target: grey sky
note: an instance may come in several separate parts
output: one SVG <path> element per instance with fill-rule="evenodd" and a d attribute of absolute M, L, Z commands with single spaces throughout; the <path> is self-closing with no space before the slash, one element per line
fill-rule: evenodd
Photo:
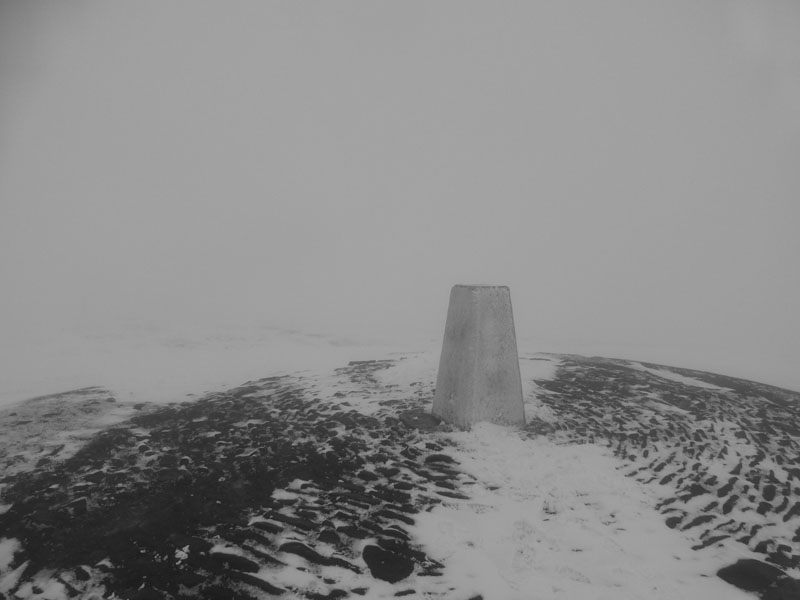
<path fill-rule="evenodd" d="M 34 329 L 103 326 L 120 322 L 257 322 L 387 340 L 441 335 L 449 290 L 453 283 L 494 283 L 511 285 L 518 335 L 560 349 L 628 348 L 681 365 L 710 367 L 800 387 L 800 269 L 800 37 L 800 6 L 794 1 L 585 2 L 267 2 L 3 3 L 0 18 L 0 326 L 23 334 Z"/>

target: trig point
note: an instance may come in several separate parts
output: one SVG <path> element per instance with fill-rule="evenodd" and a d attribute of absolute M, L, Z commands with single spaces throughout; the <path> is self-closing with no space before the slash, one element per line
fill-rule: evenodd
<path fill-rule="evenodd" d="M 524 425 L 525 421 L 519 364 L 509 288 L 505 286 L 467 285 L 455 285 L 451 291 L 432 413 L 463 429 L 469 429 L 474 423 L 485 421 L 505 425 Z"/>

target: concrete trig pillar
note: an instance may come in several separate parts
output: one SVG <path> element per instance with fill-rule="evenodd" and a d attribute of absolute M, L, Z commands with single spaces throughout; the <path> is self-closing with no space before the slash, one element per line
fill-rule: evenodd
<path fill-rule="evenodd" d="M 485 421 L 505 425 L 525 425 L 525 420 L 519 363 L 509 288 L 505 286 L 455 285 L 451 291 L 432 413 L 463 429 L 469 429 L 474 423 Z"/>

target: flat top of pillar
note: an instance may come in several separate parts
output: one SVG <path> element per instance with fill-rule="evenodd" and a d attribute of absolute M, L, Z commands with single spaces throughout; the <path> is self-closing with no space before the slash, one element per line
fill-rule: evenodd
<path fill-rule="evenodd" d="M 509 289 L 508 286 L 502 285 L 475 284 L 457 284 L 452 287 L 457 288 L 480 289 Z"/>

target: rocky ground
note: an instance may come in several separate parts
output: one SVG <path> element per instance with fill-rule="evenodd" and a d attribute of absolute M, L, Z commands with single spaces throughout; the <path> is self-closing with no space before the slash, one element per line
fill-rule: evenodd
<path fill-rule="evenodd" d="M 434 383 L 429 373 L 400 384 L 387 384 L 379 374 L 405 360 L 354 362 L 329 377 L 303 375 L 267 378 L 183 404 L 119 406 L 105 390 L 92 388 L 29 401 L 4 412 L 6 448 L 0 458 L 5 469 L 0 484 L 0 554 L 9 558 L 0 562 L 0 598 L 246 599 L 273 596 L 304 598 L 386 597 L 465 598 L 440 581 L 445 558 L 430 555 L 412 533 L 417 516 L 440 504 L 469 498 L 476 481 L 453 459 L 446 427 L 428 414 Z M 716 545 L 739 545 L 754 558 L 720 574 L 727 580 L 766 599 L 797 598 L 797 583 L 790 576 L 800 565 L 800 394 L 751 382 L 688 370 L 618 360 L 550 355 L 560 365 L 554 378 L 536 382 L 536 400 L 524 436 L 549 438 L 563 444 L 592 443 L 611 447 L 625 473 L 655 491 L 665 525 L 689 535 L 697 552 Z"/>
<path fill-rule="evenodd" d="M 780 567 L 800 567 L 800 394 L 766 385 L 698 371 L 638 363 L 604 359 L 570 356 L 563 359 L 557 380 L 541 382 L 540 401 L 551 409 L 554 417 L 547 422 L 534 418 L 528 428 L 570 442 L 597 442 L 612 446 L 632 477 L 657 489 L 664 499 L 658 506 L 668 526 L 689 532 L 697 540 L 696 550 L 728 539 L 744 545 Z"/>

